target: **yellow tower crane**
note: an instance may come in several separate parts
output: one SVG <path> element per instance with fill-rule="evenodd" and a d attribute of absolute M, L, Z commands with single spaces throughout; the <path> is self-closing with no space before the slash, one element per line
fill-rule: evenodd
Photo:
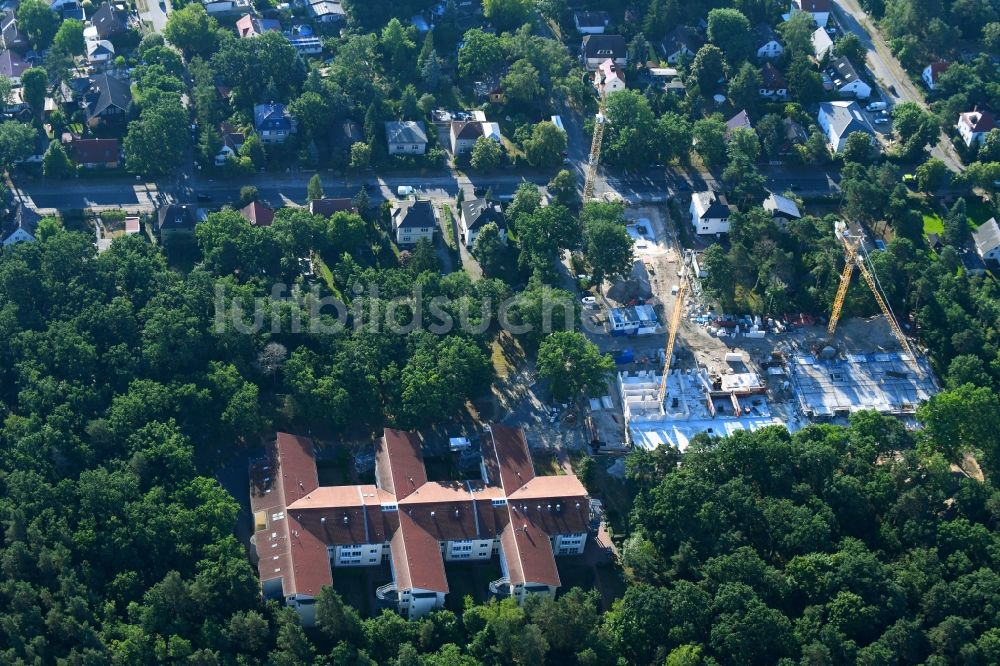
<path fill-rule="evenodd" d="M 683 305 L 688 285 L 687 280 L 686 264 L 682 264 L 683 266 L 677 294 L 670 320 L 667 341 L 665 349 L 665 357 L 664 366 L 658 393 L 658 400 L 661 410 L 665 410 L 665 402 L 667 387 L 667 379 L 671 364 L 677 334 L 683 311 Z"/>
<path fill-rule="evenodd" d="M 593 200 L 595 183 L 597 176 L 600 160 L 604 129 L 605 129 L 605 100 L 603 92 L 599 99 L 599 110 L 595 118 L 595 124 L 592 139 L 592 144 L 590 152 L 583 193 L 583 202 Z"/>
<path fill-rule="evenodd" d="M 866 264 L 862 235 L 850 235 L 846 223 L 838 221 L 836 225 L 836 234 L 845 247 L 845 265 L 835 298 L 827 331 L 831 336 L 835 333 L 846 295 L 855 267 L 859 270 L 890 326 L 891 330 L 905 353 L 915 360 L 916 358 L 908 341 L 897 321 L 883 294 L 876 277 Z"/>

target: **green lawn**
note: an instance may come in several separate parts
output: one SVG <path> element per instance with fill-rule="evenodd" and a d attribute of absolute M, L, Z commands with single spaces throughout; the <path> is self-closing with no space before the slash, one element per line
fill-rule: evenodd
<path fill-rule="evenodd" d="M 924 234 L 935 233 L 939 235 L 943 234 L 944 231 L 942 218 L 937 213 L 923 213 L 923 228 Z"/>

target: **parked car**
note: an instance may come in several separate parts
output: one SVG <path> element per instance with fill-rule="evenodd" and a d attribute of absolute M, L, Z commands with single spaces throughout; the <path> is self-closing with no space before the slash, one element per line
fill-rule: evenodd
<path fill-rule="evenodd" d="M 581 299 L 584 306 L 591 308 L 596 308 L 597 304 L 596 298 L 592 296 L 586 296 Z"/>
<path fill-rule="evenodd" d="M 873 102 L 868 104 L 866 108 L 869 112 L 883 111 L 887 109 L 887 102 Z"/>
<path fill-rule="evenodd" d="M 410 195 L 414 193 L 414 187 L 407 185 L 402 185 L 397 187 L 397 195 L 400 197 L 405 197 Z"/>

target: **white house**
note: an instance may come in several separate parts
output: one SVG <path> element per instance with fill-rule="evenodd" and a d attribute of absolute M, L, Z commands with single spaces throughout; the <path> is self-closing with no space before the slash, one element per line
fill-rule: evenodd
<path fill-rule="evenodd" d="M 777 34 L 771 26 L 765 23 L 760 23 L 755 26 L 754 31 L 757 48 L 757 59 L 772 59 L 780 57 L 784 53 L 784 49 L 778 38 Z"/>
<path fill-rule="evenodd" d="M 988 264 L 996 265 L 1000 260 L 1000 226 L 995 218 L 990 218 L 987 222 L 983 223 L 973 234 L 973 238 L 978 255 Z"/>
<path fill-rule="evenodd" d="M 861 99 L 867 99 L 871 93 L 871 87 L 861 79 L 854 67 L 846 57 L 840 57 L 831 61 L 826 73 L 830 78 L 837 93 L 841 95 Z"/>
<path fill-rule="evenodd" d="M 781 72 L 773 65 L 769 61 L 763 65 L 761 74 L 762 84 L 759 93 L 761 97 L 774 100 L 783 100 L 787 98 L 787 84 Z"/>
<path fill-rule="evenodd" d="M 821 62 L 828 54 L 832 53 L 834 44 L 831 38 L 824 28 L 817 28 L 812 34 L 811 40 L 815 59 Z"/>
<path fill-rule="evenodd" d="M 394 155 L 421 155 L 425 154 L 427 143 L 426 127 L 422 121 L 390 121 L 385 123 L 386 140 L 389 154 Z"/>
<path fill-rule="evenodd" d="M 604 34 L 609 22 L 609 16 L 607 12 L 603 11 L 578 11 L 574 13 L 574 24 L 578 33 L 583 34 Z"/>
<path fill-rule="evenodd" d="M 107 62 L 111 60 L 115 57 L 115 50 L 111 41 L 107 40 L 86 41 L 87 51 L 87 56 L 89 64 L 95 64 Z"/>
<path fill-rule="evenodd" d="M 728 233 L 730 228 L 730 223 L 729 219 L 732 211 L 724 196 L 716 195 L 712 190 L 693 193 L 689 209 L 692 225 L 696 233 L 700 235 L 710 235 Z"/>
<path fill-rule="evenodd" d="M 981 143 L 989 132 L 996 127 L 994 115 L 988 111 L 981 111 L 977 110 L 960 114 L 957 127 L 962 138 L 966 145 L 971 147 L 974 143 L 977 144 Z"/>
<path fill-rule="evenodd" d="M 817 118 L 817 122 L 826 135 L 830 146 L 834 152 L 839 152 L 844 146 L 850 133 L 863 132 L 869 134 L 874 142 L 875 132 L 867 117 L 862 111 L 860 105 L 853 101 L 835 101 L 821 103 Z"/>
<path fill-rule="evenodd" d="M 588 71 L 596 71 L 602 62 L 610 58 L 620 67 L 625 67 L 627 63 L 627 44 L 625 38 L 619 35 L 589 34 L 583 37 L 581 47 L 581 59 Z"/>
<path fill-rule="evenodd" d="M 690 27 L 681 25 L 676 27 L 664 37 L 659 46 L 660 51 L 669 64 L 676 65 L 682 60 L 691 60 L 704 43 L 697 31 Z"/>
<path fill-rule="evenodd" d="M 938 61 L 929 64 L 925 67 L 922 73 L 922 78 L 929 90 L 934 91 L 936 87 L 939 76 L 949 69 L 951 63 L 943 61 Z"/>
<path fill-rule="evenodd" d="M 498 123 L 478 119 L 469 121 L 451 121 L 449 135 L 452 152 L 455 156 L 471 151 L 479 137 L 484 136 L 498 142 L 502 140 Z"/>
<path fill-rule="evenodd" d="M 594 85 L 599 94 L 606 95 L 626 89 L 626 84 L 620 70 L 613 60 L 609 59 L 603 62 L 594 74 Z"/>
<path fill-rule="evenodd" d="M 472 199 L 462 203 L 460 216 L 461 236 L 467 247 L 472 247 L 477 236 L 482 227 L 491 222 L 496 224 L 500 231 L 500 238 L 506 243 L 507 233 L 506 220 L 500 205 L 483 199 Z"/>
<path fill-rule="evenodd" d="M 38 223 L 41 219 L 39 215 L 19 202 L 12 216 L 6 224 L 0 225 L 0 244 L 5 247 L 24 242 L 35 242 Z"/>
<path fill-rule="evenodd" d="M 405 201 L 392 211 L 392 228 L 398 245 L 413 245 L 423 239 L 432 240 L 437 226 L 433 204 L 428 200 Z"/>
<path fill-rule="evenodd" d="M 828 25 L 831 9 L 831 0 L 792 0 L 789 14 L 785 16 L 786 20 L 793 12 L 802 11 L 809 13 L 813 18 L 819 27 L 824 28 Z"/>

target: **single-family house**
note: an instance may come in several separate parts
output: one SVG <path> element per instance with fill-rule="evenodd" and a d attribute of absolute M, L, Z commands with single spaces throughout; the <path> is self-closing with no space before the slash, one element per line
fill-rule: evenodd
<path fill-rule="evenodd" d="M 259 104 L 254 106 L 254 126 L 263 143 L 284 143 L 296 130 L 296 122 L 284 104 L 271 102 L 266 104 Z"/>
<path fill-rule="evenodd" d="M 922 73 L 922 78 L 929 90 L 934 92 L 939 76 L 949 69 L 951 63 L 944 61 L 937 61 L 929 64 L 925 67 Z"/>
<path fill-rule="evenodd" d="M 847 137 L 853 132 L 863 132 L 869 134 L 874 142 L 875 132 L 867 117 L 857 103 L 853 101 L 834 101 L 821 103 L 818 111 L 817 122 L 826 135 L 830 146 L 835 153 L 840 151 L 846 143 Z"/>
<path fill-rule="evenodd" d="M 826 57 L 832 53 L 834 45 L 831 37 L 824 28 L 818 28 L 812 33 L 811 40 L 814 56 L 817 62 L 822 62 Z"/>
<path fill-rule="evenodd" d="M 461 236 L 467 247 L 471 248 L 482 227 L 491 222 L 496 224 L 500 231 L 500 237 L 505 243 L 507 230 L 505 217 L 501 206 L 497 203 L 481 199 L 466 200 L 462 203 L 460 220 L 461 228 Z"/>
<path fill-rule="evenodd" d="M 79 9 L 79 3 L 75 0 L 44 0 L 51 10 L 57 13 L 71 12 L 75 10 Z"/>
<path fill-rule="evenodd" d="M 801 218 L 801 214 L 795 201 L 789 198 L 773 193 L 769 193 L 762 206 L 780 226 L 785 226 L 792 221 Z"/>
<path fill-rule="evenodd" d="M 787 84 L 785 79 L 779 69 L 769 62 L 763 65 L 761 75 L 762 85 L 759 93 L 761 97 L 772 100 L 783 100 L 787 98 Z"/>
<path fill-rule="evenodd" d="M 289 36 L 288 40 L 293 47 L 297 50 L 299 54 L 303 56 L 320 54 L 323 50 L 323 44 L 321 38 L 314 35 L 308 36 Z"/>
<path fill-rule="evenodd" d="M 34 210 L 30 209 L 22 203 L 18 203 L 10 216 L 0 227 L 0 244 L 5 247 L 24 242 L 36 242 L 37 225 L 42 218 Z"/>
<path fill-rule="evenodd" d="M 988 111 L 981 111 L 976 109 L 972 111 L 960 114 L 957 125 L 960 135 L 967 146 L 971 146 L 974 144 L 980 144 L 985 138 L 986 134 L 996 127 L 995 119 L 992 113 Z"/>
<path fill-rule="evenodd" d="M 425 155 L 427 144 L 427 137 L 425 125 L 422 121 L 390 121 L 385 123 L 385 130 L 389 155 Z"/>
<path fill-rule="evenodd" d="M 808 133 L 802 124 L 790 118 L 785 118 L 782 122 L 784 133 L 784 140 L 782 146 L 782 151 L 787 153 L 792 151 L 796 146 L 805 144 L 808 139 Z"/>
<path fill-rule="evenodd" d="M 322 23 L 336 23 L 346 21 L 346 13 L 340 1 L 338 0 L 309 0 L 308 11 L 309 15 L 316 21 Z"/>
<path fill-rule="evenodd" d="M 831 61 L 826 73 L 830 78 L 837 93 L 843 96 L 849 96 L 858 99 L 867 99 L 871 93 L 871 87 L 861 79 L 854 67 L 847 58 L 842 56 Z"/>
<path fill-rule="evenodd" d="M 266 445 L 266 457 L 250 469 L 250 504 L 262 596 L 296 610 L 303 626 L 315 625 L 317 597 L 347 568 L 382 566 L 387 560 L 392 581 L 373 590 L 377 600 L 395 608 L 404 618 L 415 619 L 443 606 L 449 587 L 446 563 L 489 560 L 498 555 L 500 577 L 484 586 L 492 595 L 512 598 L 519 604 L 532 595 L 554 596 L 561 583 L 555 557 L 581 555 L 586 547 L 591 506 L 586 490 L 575 475 L 536 476 L 523 430 L 490 423 L 480 439 L 481 462 L 476 479 L 444 483 L 429 480 L 420 437 L 415 433 L 386 428 L 374 447 L 375 476 L 373 485 L 320 486 L 313 440 L 281 432 Z"/>
<path fill-rule="evenodd" d="M 253 5 L 251 0 L 201 0 L 208 14 L 213 15 L 231 14 L 249 11 L 253 9 Z"/>
<path fill-rule="evenodd" d="M 392 227 L 397 245 L 413 245 L 422 239 L 433 240 L 434 233 L 437 225 L 433 204 L 428 200 L 412 200 L 401 202 L 392 212 Z"/>
<path fill-rule="evenodd" d="M 627 64 L 627 44 L 625 38 L 619 35 L 589 34 L 583 37 L 581 47 L 581 58 L 587 70 L 592 72 L 597 70 L 601 63 L 611 58 L 617 65 L 624 68 Z"/>
<path fill-rule="evenodd" d="M 479 136 L 485 136 L 499 142 L 501 138 L 498 124 L 480 120 L 471 120 L 467 121 L 452 121 L 450 125 L 450 142 L 453 155 L 459 155 L 471 150 Z"/>
<path fill-rule="evenodd" d="M 946 246 L 939 234 L 930 231 L 927 235 L 927 245 L 936 255 Z"/>
<path fill-rule="evenodd" d="M 228 123 L 224 122 L 219 125 L 219 132 L 221 140 L 221 147 L 215 157 L 215 166 L 224 166 L 229 158 L 237 158 L 242 147 L 245 141 L 245 136 L 243 132 L 239 132 Z"/>
<path fill-rule="evenodd" d="M 29 47 L 29 43 L 27 37 L 24 32 L 19 29 L 14 9 L 9 9 L 0 14 L 0 49 L 6 50 L 11 49 L 20 53 L 26 51 Z"/>
<path fill-rule="evenodd" d="M 259 227 L 269 227 L 273 222 L 275 213 L 273 209 L 258 201 L 253 201 L 240 209 L 240 213 L 252 226 Z"/>
<path fill-rule="evenodd" d="M 280 21 L 273 19 L 259 18 L 245 13 L 236 23 L 235 27 L 238 35 L 242 38 L 249 38 L 261 35 L 267 32 L 281 32 L 281 26 Z"/>
<path fill-rule="evenodd" d="M 97 36 L 100 40 L 109 40 L 114 37 L 123 33 L 128 29 L 128 13 L 109 2 L 105 0 L 90 18 L 91 25 L 94 29 Z"/>
<path fill-rule="evenodd" d="M 744 109 L 725 122 L 726 124 L 725 136 L 727 140 L 730 138 L 734 130 L 738 128 L 742 128 L 752 130 L 753 128 L 746 110 Z"/>
<path fill-rule="evenodd" d="M 158 209 L 157 228 L 161 241 L 173 235 L 193 235 L 198 221 L 197 211 L 194 204 L 169 204 Z"/>
<path fill-rule="evenodd" d="M 693 193 L 689 209 L 692 225 L 696 233 L 700 235 L 709 235 L 725 233 L 729 232 L 732 210 L 724 195 L 718 195 L 712 191 L 703 191 Z"/>
<path fill-rule="evenodd" d="M 982 224 L 973 234 L 973 239 L 977 253 L 988 265 L 995 268 L 1000 260 L 1000 226 L 995 218 L 991 217 L 988 221 Z"/>
<path fill-rule="evenodd" d="M 71 142 L 69 151 L 71 159 L 77 164 L 86 169 L 105 168 L 119 168 L 121 161 L 121 148 L 119 140 L 114 138 L 88 138 L 86 139 L 76 139 Z"/>
<path fill-rule="evenodd" d="M 829 20 L 831 9 L 831 0 L 792 0 L 791 3 L 789 16 L 793 13 L 800 11 L 809 13 L 820 28 L 825 28 Z"/>
<path fill-rule="evenodd" d="M 780 57 L 784 53 L 784 49 L 778 38 L 777 34 L 771 26 L 765 23 L 759 23 L 754 28 L 755 41 L 757 49 L 756 51 L 758 59 L 772 59 Z"/>
<path fill-rule="evenodd" d="M 115 50 L 112 41 L 100 39 L 102 40 L 86 41 L 87 55 L 87 60 L 92 65 L 105 63 L 115 58 Z"/>
<path fill-rule="evenodd" d="M 131 110 L 132 98 L 130 87 L 128 83 L 106 73 L 102 73 L 91 77 L 89 81 L 90 85 L 84 96 L 83 103 L 86 109 L 88 124 L 93 127 L 102 122 L 122 121 L 126 119 Z"/>
<path fill-rule="evenodd" d="M 10 80 L 12 86 L 19 86 L 21 82 L 21 76 L 30 66 L 18 53 L 9 49 L 0 51 L 0 75 Z"/>
<path fill-rule="evenodd" d="M 963 248 L 959 253 L 959 259 L 966 273 L 973 276 L 977 276 L 986 274 L 988 269 L 986 262 L 981 258 L 977 252 L 973 252 L 968 248 Z"/>
<path fill-rule="evenodd" d="M 602 63 L 594 74 L 594 85 L 600 95 L 606 95 L 626 89 L 626 84 L 622 73 L 620 69 L 611 59 L 607 59 Z"/>
<path fill-rule="evenodd" d="M 354 213 L 359 212 L 350 198 L 322 198 L 310 200 L 308 206 L 310 214 L 317 215 L 324 217 L 330 217 L 339 212 Z"/>
<path fill-rule="evenodd" d="M 609 16 L 607 12 L 603 11 L 576 11 L 574 14 L 574 24 L 578 33 L 583 34 L 603 34 L 609 23 Z"/>
<path fill-rule="evenodd" d="M 682 25 L 676 27 L 667 34 L 660 43 L 659 48 L 666 61 L 674 66 L 683 60 L 691 60 L 704 43 L 699 34 L 694 28 Z"/>

